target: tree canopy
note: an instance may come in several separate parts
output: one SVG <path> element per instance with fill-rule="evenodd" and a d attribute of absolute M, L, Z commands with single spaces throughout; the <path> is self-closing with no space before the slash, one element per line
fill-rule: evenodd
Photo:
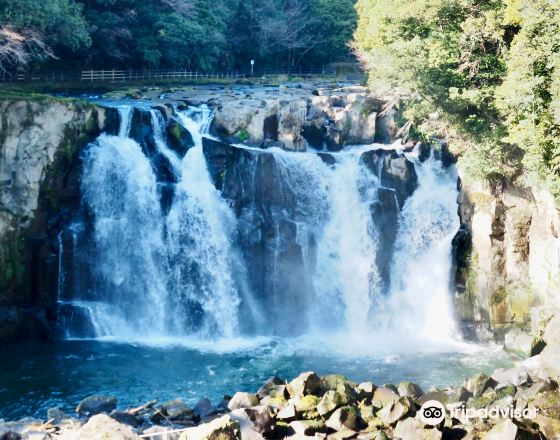
<path fill-rule="evenodd" d="M 270 68 L 304 65 L 315 66 L 328 62 L 346 60 L 351 54 L 348 45 L 356 25 L 356 14 L 353 0 L 0 0 L 0 68 L 49 63 L 56 66 L 157 68 L 162 67 L 179 67 L 206 70 L 246 67 L 251 59 Z"/>
<path fill-rule="evenodd" d="M 537 171 L 541 178 L 549 182 L 556 193 L 560 193 L 560 3 L 548 0 L 358 0 L 356 5 L 359 17 L 354 43 L 357 51 L 369 69 L 371 86 L 411 96 L 404 114 L 416 123 L 417 135 L 429 139 L 444 137 L 451 139 L 467 170 L 473 174 L 497 181 L 530 174 L 521 171 Z"/>

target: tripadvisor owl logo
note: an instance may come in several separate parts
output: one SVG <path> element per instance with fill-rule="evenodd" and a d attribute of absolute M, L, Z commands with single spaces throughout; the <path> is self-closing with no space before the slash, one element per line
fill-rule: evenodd
<path fill-rule="evenodd" d="M 420 420 L 426 424 L 434 426 L 437 425 L 443 421 L 445 417 L 445 409 L 444 405 L 440 402 L 436 400 L 429 400 L 423 404 L 420 410 Z"/>

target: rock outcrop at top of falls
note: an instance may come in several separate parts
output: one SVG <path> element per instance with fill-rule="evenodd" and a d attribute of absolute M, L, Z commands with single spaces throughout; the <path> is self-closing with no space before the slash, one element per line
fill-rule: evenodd
<path fill-rule="evenodd" d="M 237 143 L 244 143 L 249 146 L 266 148 L 275 146 L 292 151 L 304 151 L 310 147 L 332 151 L 338 151 L 347 145 L 368 144 L 375 142 L 388 144 L 394 141 L 399 128 L 395 120 L 396 109 L 384 108 L 388 102 L 370 94 L 364 86 L 344 86 L 328 83 L 300 83 L 276 87 L 242 86 L 223 86 L 192 88 L 187 92 L 179 91 L 165 94 L 165 100 L 169 102 L 185 101 L 189 105 L 207 104 L 215 111 L 210 133 L 228 142 Z"/>
<path fill-rule="evenodd" d="M 397 129 L 391 114 L 378 119 L 378 114 L 382 111 L 384 102 L 368 95 L 366 88 L 353 88 L 348 89 L 318 90 L 315 95 L 303 89 L 294 97 L 294 90 L 280 90 L 277 97 L 254 95 L 240 101 L 231 101 L 223 100 L 217 104 L 211 131 L 221 137 L 234 141 L 243 141 L 250 145 L 261 147 L 278 146 L 287 150 L 304 151 L 309 147 L 338 151 L 346 145 L 369 144 L 376 141 L 388 143 L 394 140 Z"/>

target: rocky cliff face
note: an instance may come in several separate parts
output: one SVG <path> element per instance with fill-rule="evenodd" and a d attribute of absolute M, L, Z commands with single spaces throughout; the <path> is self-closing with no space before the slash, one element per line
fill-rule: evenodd
<path fill-rule="evenodd" d="M 57 256 L 52 244 L 57 239 L 53 234 L 71 206 L 79 202 L 79 176 L 76 172 L 79 159 L 79 149 L 102 131 L 106 118 L 106 113 L 103 109 L 73 101 L 47 99 L 36 101 L 0 101 L 0 306 L 4 305 L 0 312 L 0 339 L 7 338 L 13 339 L 26 333 L 41 334 L 44 325 L 51 317 L 48 306 L 52 303 L 52 285 L 56 286 L 56 274 L 44 268 L 54 266 L 48 262 Z M 5 308 L 15 305 L 20 308 Z"/>
<path fill-rule="evenodd" d="M 553 196 L 539 187 L 520 188 L 511 186 L 499 186 L 492 188 L 483 183 L 464 181 L 459 198 L 459 211 L 462 222 L 461 230 L 455 240 L 455 256 L 457 264 L 458 315 L 467 322 L 486 323 L 496 332 L 503 333 L 513 326 L 529 327 L 533 313 L 533 321 L 538 318 L 539 310 L 558 308 L 560 301 L 558 290 L 560 286 L 560 242 L 558 235 L 560 218 Z"/>

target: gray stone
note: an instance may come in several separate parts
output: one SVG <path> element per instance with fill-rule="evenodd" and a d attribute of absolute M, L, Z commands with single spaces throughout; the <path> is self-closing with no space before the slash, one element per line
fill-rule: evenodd
<path fill-rule="evenodd" d="M 408 418 L 398 422 L 394 430 L 394 437 L 405 440 L 442 440 L 442 433 L 438 430 L 434 428 L 432 429 L 425 429 L 423 424 L 417 420 L 412 418 Z"/>
<path fill-rule="evenodd" d="M 339 431 L 345 429 L 355 430 L 358 428 L 359 420 L 359 413 L 356 408 L 350 406 L 346 406 L 338 409 L 330 416 L 326 422 L 326 426 L 336 431 Z"/>
<path fill-rule="evenodd" d="M 378 408 L 381 408 L 387 405 L 387 404 L 397 402 L 400 396 L 394 391 L 388 388 L 384 387 L 380 387 L 375 390 L 372 399 L 372 405 Z"/>
<path fill-rule="evenodd" d="M 127 412 L 119 411 L 114 410 L 108 415 L 113 419 L 122 424 L 128 425 L 134 427 L 138 427 L 143 423 L 143 419 Z"/>
<path fill-rule="evenodd" d="M 495 386 L 496 382 L 490 377 L 485 374 L 478 374 L 470 378 L 465 381 L 464 386 L 474 397 L 478 397 L 482 395 L 487 388 Z"/>
<path fill-rule="evenodd" d="M 320 378 L 313 372 L 306 372 L 301 374 L 296 378 L 291 381 L 288 385 L 288 390 L 291 397 L 300 397 L 311 394 L 316 394 L 320 392 L 323 388 L 323 384 Z"/>
<path fill-rule="evenodd" d="M 168 417 L 172 420 L 186 418 L 192 418 L 193 413 L 192 409 L 187 406 L 182 400 L 176 399 L 177 400 L 172 400 L 165 403 L 162 406 L 166 413 Z"/>
<path fill-rule="evenodd" d="M 491 378 L 496 382 L 498 387 L 501 386 L 510 385 L 521 386 L 530 382 L 530 378 L 525 368 L 521 366 L 517 366 L 507 369 L 497 369 L 492 373 Z"/>
<path fill-rule="evenodd" d="M 197 402 L 193 408 L 193 412 L 196 417 L 203 419 L 216 413 L 216 409 L 213 406 L 210 400 L 205 397 Z"/>
<path fill-rule="evenodd" d="M 258 399 L 262 399 L 266 396 L 276 397 L 276 395 L 281 394 L 286 398 L 289 396 L 282 394 L 285 389 L 286 381 L 280 378 L 273 376 L 266 381 L 257 392 Z"/>
<path fill-rule="evenodd" d="M 179 439 L 182 440 L 241 440 L 241 435 L 239 423 L 235 421 L 231 416 L 225 415 L 208 423 L 197 426 L 198 427 L 189 428 L 182 432 Z"/>
<path fill-rule="evenodd" d="M 330 415 L 333 411 L 347 403 L 342 395 L 337 392 L 333 390 L 328 390 L 323 396 L 317 406 L 317 410 L 319 415 L 324 416 Z"/>
<path fill-rule="evenodd" d="M 99 414 L 90 418 L 88 422 L 80 429 L 78 436 L 79 440 L 97 440 L 101 439 L 122 440 L 140 440 L 140 437 L 132 431 L 131 427 L 123 424 L 119 423 L 110 417 L 104 414 Z"/>
<path fill-rule="evenodd" d="M 484 437 L 485 440 L 515 440 L 518 430 L 517 426 L 509 419 L 505 419 L 498 422 Z"/>
<path fill-rule="evenodd" d="M 117 400 L 115 397 L 94 395 L 86 398 L 79 403 L 76 410 L 80 415 L 87 416 L 91 416 L 96 415 L 102 413 L 109 413 L 117 408 Z"/>
<path fill-rule="evenodd" d="M 418 398 L 424 394 L 424 391 L 417 385 L 413 383 L 409 382 L 401 382 L 397 387 L 399 395 L 402 397 L 410 397 L 414 399 Z"/>
<path fill-rule="evenodd" d="M 247 408 L 255 406 L 259 404 L 259 400 L 257 396 L 253 394 L 245 392 L 237 392 L 228 403 L 228 408 L 231 410 L 242 408 Z"/>
<path fill-rule="evenodd" d="M 237 409 L 228 414 L 232 419 L 239 424 L 240 433 L 243 440 L 265 440 L 262 432 L 256 429 L 254 424 L 251 420 L 248 414 L 245 409 Z"/>
<path fill-rule="evenodd" d="M 356 390 L 358 394 L 358 399 L 361 400 L 365 399 L 370 400 L 372 399 L 374 392 L 376 388 L 374 384 L 371 382 L 365 382 L 361 383 L 357 386 Z"/>
<path fill-rule="evenodd" d="M 59 424 L 62 420 L 66 418 L 66 417 L 65 413 L 58 408 L 49 408 L 47 412 L 47 420 L 50 420 L 52 424 Z"/>
<path fill-rule="evenodd" d="M 295 418 L 297 414 L 295 405 L 294 403 L 290 401 L 280 410 L 276 416 L 277 419 L 282 420 L 291 420 Z"/>
<path fill-rule="evenodd" d="M 299 420 L 295 421 L 292 421 L 289 425 L 294 431 L 296 434 L 305 435 L 313 435 L 318 432 L 326 432 L 326 426 L 324 421 L 320 420 Z"/>
<path fill-rule="evenodd" d="M 414 404 L 410 397 L 401 397 L 398 401 L 393 403 L 389 403 L 380 410 L 377 415 L 385 425 L 392 425 L 401 420 L 405 418 L 412 413 L 414 408 Z"/>

